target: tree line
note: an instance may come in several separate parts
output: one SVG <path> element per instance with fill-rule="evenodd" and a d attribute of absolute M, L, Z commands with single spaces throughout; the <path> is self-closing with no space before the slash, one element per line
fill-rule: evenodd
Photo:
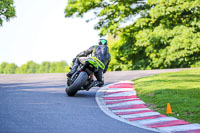
<path fill-rule="evenodd" d="M 0 65 L 0 74 L 18 74 L 35 73 L 64 73 L 69 72 L 69 66 L 65 61 L 51 62 L 47 61 L 43 62 L 40 64 L 38 64 L 32 61 L 29 61 L 25 64 L 24 64 L 19 67 L 16 64 L 12 63 L 2 62 Z"/>
<path fill-rule="evenodd" d="M 112 58 L 110 66 L 110 70 L 122 70 L 147 69 L 178 68 L 200 66 L 200 4 L 199 0 L 149 0 L 145 1 L 141 0 L 89 0 L 85 1 L 75 0 L 69 0 L 65 10 L 65 17 L 83 17 L 85 13 L 93 11 L 94 13 L 94 18 L 89 18 L 88 21 L 92 20 L 97 17 L 98 21 L 94 28 L 100 31 L 100 36 L 109 35 L 108 39 L 110 46 Z M 136 16 L 140 18 L 135 19 Z"/>

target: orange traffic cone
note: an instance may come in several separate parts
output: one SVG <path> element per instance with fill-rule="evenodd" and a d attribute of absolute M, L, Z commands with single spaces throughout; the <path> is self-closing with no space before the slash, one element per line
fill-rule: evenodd
<path fill-rule="evenodd" d="M 167 114 L 171 114 L 172 112 L 171 107 L 169 102 L 167 105 L 166 115 Z"/>

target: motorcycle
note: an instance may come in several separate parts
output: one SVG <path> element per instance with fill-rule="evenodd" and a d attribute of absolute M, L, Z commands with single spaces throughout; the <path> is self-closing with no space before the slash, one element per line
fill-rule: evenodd
<path fill-rule="evenodd" d="M 90 59 L 87 61 L 86 61 L 84 65 L 82 64 L 79 65 L 76 72 L 69 78 L 68 76 L 67 81 L 67 86 L 65 90 L 68 96 L 73 96 L 80 90 L 87 90 L 87 91 L 91 88 L 90 86 L 94 80 L 93 78 L 94 76 L 94 71 L 95 73 L 98 69 L 98 66 L 96 62 L 94 60 Z"/>

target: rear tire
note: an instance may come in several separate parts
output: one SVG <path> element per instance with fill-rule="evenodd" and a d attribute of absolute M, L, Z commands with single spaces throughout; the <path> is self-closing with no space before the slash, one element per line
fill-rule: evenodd
<path fill-rule="evenodd" d="M 67 90 L 65 90 L 68 95 L 69 96 L 73 96 L 77 93 L 78 89 L 79 91 L 80 89 L 84 84 L 88 78 L 88 76 L 86 72 L 81 72 L 77 78 L 72 85 L 71 85 L 67 88 L 65 89 Z"/>

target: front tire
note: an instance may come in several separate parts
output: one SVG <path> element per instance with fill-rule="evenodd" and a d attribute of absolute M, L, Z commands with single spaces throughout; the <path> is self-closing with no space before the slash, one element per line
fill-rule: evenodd
<path fill-rule="evenodd" d="M 65 90 L 68 95 L 69 96 L 73 96 L 77 93 L 78 89 L 79 91 L 80 89 L 84 84 L 88 78 L 88 74 L 85 72 L 81 72 L 77 78 L 74 82 L 75 83 L 71 84 L 68 88 L 65 89 L 67 90 Z"/>

